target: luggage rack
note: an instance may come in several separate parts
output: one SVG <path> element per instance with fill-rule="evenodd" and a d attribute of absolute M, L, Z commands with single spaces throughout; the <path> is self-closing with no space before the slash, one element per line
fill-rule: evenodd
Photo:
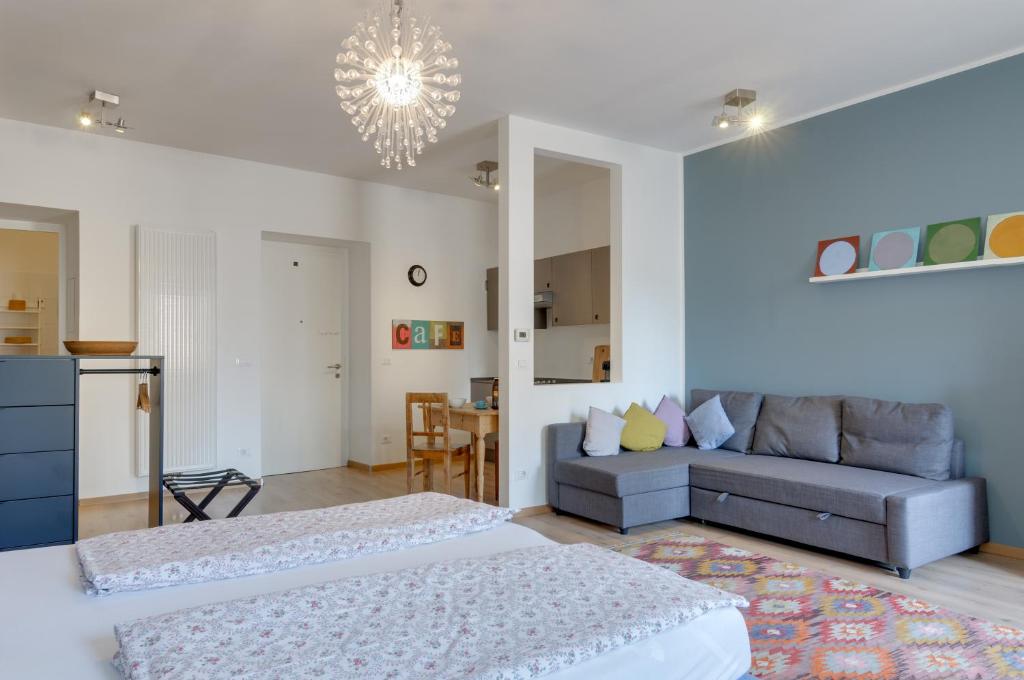
<path fill-rule="evenodd" d="M 228 518 L 237 517 L 262 488 L 261 482 L 252 479 L 232 467 L 227 469 L 190 473 L 167 473 L 163 475 L 163 485 L 171 492 L 173 496 L 190 514 L 183 522 L 201 521 L 213 519 L 205 512 L 208 506 L 224 488 L 231 486 L 247 486 L 249 490 L 228 514 Z M 211 489 L 197 505 L 187 494 L 189 490 Z"/>

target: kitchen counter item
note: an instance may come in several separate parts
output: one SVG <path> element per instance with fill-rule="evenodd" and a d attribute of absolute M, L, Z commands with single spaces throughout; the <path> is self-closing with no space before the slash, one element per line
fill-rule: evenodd
<path fill-rule="evenodd" d="M 452 408 L 461 408 L 466 404 L 467 400 L 466 398 L 449 398 L 449 406 Z"/>
<path fill-rule="evenodd" d="M 5 344 L 32 344 L 32 336 L 7 336 L 3 339 Z"/>
<path fill-rule="evenodd" d="M 67 350 L 73 355 L 109 355 L 126 356 L 132 354 L 135 350 L 138 343 L 134 341 L 76 341 L 69 340 L 62 342 Z"/>

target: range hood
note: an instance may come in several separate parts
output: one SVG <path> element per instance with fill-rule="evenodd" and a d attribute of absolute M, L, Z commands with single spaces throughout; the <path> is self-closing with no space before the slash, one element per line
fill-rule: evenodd
<path fill-rule="evenodd" d="M 534 309 L 545 309 L 553 307 L 553 299 L 554 295 L 553 291 L 541 291 L 534 294 Z"/>

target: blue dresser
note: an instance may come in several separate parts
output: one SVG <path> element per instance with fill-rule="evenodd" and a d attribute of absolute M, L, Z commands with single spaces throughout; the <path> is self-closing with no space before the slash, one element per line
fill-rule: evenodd
<path fill-rule="evenodd" d="M 69 357 L 0 357 L 0 550 L 4 550 L 73 543 L 77 540 L 78 404 L 78 361 Z"/>

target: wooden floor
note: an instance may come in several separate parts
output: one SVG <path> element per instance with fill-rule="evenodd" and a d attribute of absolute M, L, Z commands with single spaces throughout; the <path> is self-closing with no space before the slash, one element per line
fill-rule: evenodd
<path fill-rule="evenodd" d="M 515 518 L 519 522 L 560 543 L 588 542 L 606 546 L 637 542 L 680 531 L 803 565 L 890 591 L 926 600 L 965 614 L 1024 628 L 1024 561 L 987 554 L 951 557 L 915 570 L 910 581 L 902 581 L 893 574 L 869 564 L 689 520 L 669 521 L 637 528 L 625 537 L 612 527 L 578 518 L 546 513 Z M 350 468 L 336 468 L 310 472 L 264 477 L 264 487 L 243 514 L 253 514 L 306 509 L 392 497 L 405 493 L 405 470 L 369 472 Z M 82 538 L 112 531 L 142 528 L 146 525 L 146 502 L 141 500 L 99 503 L 87 501 L 80 507 L 80 534 Z M 229 488 L 210 507 L 211 516 L 224 516 L 243 491 Z M 166 523 L 180 522 L 186 514 L 171 497 L 165 499 Z M 484 498 L 494 502 L 493 476 L 488 466 Z M 462 479 L 453 484 L 455 495 L 462 495 Z"/>

